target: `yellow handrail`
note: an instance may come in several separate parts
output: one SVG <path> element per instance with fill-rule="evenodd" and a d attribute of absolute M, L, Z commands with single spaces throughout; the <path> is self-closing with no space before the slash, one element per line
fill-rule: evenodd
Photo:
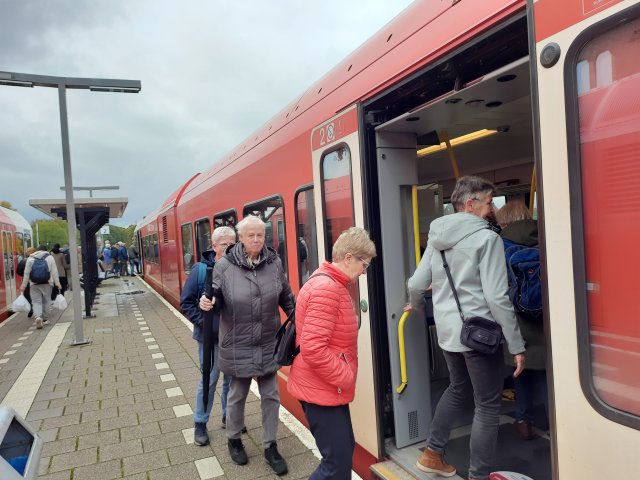
<path fill-rule="evenodd" d="M 403 393 L 408 383 L 406 363 L 406 357 L 404 331 L 405 323 L 411 313 L 407 311 L 402 314 L 402 315 L 398 324 L 398 338 L 400 363 L 401 385 L 396 388 L 397 393 L 399 394 Z M 416 267 L 420 260 L 420 248 L 419 225 L 418 205 L 417 186 L 413 184 L 412 189 L 412 210 L 414 237 L 414 247 L 415 249 Z"/>

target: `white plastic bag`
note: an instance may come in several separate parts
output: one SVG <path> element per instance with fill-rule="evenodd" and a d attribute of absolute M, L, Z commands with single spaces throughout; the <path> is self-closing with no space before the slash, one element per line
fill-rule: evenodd
<path fill-rule="evenodd" d="M 11 306 L 11 310 L 15 312 L 28 312 L 31 310 L 31 306 L 29 302 L 23 294 L 19 295 L 14 301 Z"/>
<path fill-rule="evenodd" d="M 60 294 L 59 293 L 53 303 L 53 308 L 59 310 L 63 310 L 67 308 L 67 302 L 63 295 Z"/>

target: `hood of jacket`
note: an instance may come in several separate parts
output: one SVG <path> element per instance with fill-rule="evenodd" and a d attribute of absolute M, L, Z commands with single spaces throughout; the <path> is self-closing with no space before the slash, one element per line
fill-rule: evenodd
<path fill-rule="evenodd" d="M 201 261 L 205 263 L 209 266 L 213 267 L 215 263 L 215 260 L 216 252 L 212 249 L 211 248 L 204 251 L 201 256 Z"/>
<path fill-rule="evenodd" d="M 270 247 L 264 246 L 260 254 L 260 261 L 252 266 L 248 262 L 246 252 L 242 243 L 239 242 L 226 248 L 224 255 L 232 264 L 252 270 L 258 268 L 265 263 L 271 263 L 278 256 L 276 251 Z"/>
<path fill-rule="evenodd" d="M 31 256 L 39 259 L 48 256 L 46 255 L 50 255 L 48 252 L 39 250 L 35 252 L 31 255 Z"/>
<path fill-rule="evenodd" d="M 536 220 L 521 220 L 512 223 L 502 229 L 500 234 L 502 238 L 509 240 L 515 243 L 527 246 L 533 246 L 538 244 L 538 225 Z"/>
<path fill-rule="evenodd" d="M 489 228 L 489 223 L 482 218 L 472 214 L 463 212 L 441 217 L 435 220 L 431 223 L 429 235 L 429 241 L 435 250 L 441 251 L 450 249 L 464 239 L 477 232 Z"/>

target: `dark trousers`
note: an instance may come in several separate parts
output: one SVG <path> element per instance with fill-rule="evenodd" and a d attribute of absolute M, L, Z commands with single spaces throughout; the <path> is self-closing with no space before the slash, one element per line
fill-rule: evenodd
<path fill-rule="evenodd" d="M 304 412 L 317 446 L 322 456 L 321 463 L 311 476 L 309 480 L 322 480 L 326 479 L 339 480 L 351 480 L 352 459 L 355 446 L 355 442 L 348 405 L 334 406 L 321 406 L 305 402 L 301 402 Z"/>
<path fill-rule="evenodd" d="M 520 421 L 533 421 L 533 407 L 535 402 L 539 402 L 543 403 L 548 418 L 548 397 L 546 371 L 542 370 L 525 369 L 521 373 L 514 381 L 516 394 L 516 419 Z M 547 425 L 537 425 L 542 428 L 547 428 Z"/>
<path fill-rule="evenodd" d="M 491 469 L 491 464 L 498 433 L 501 398 L 503 383 L 503 358 L 502 348 L 490 356 L 473 351 L 465 352 L 453 352 L 443 351 L 450 375 L 450 384 L 439 401 L 431 425 L 427 446 L 433 451 L 443 453 L 454 423 L 465 410 L 469 399 L 474 398 L 475 407 L 470 440 L 470 460 L 469 475 L 478 480 L 487 480 Z"/>

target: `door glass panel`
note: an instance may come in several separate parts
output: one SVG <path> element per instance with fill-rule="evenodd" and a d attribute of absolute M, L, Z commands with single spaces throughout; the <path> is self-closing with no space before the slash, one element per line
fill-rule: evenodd
<path fill-rule="evenodd" d="M 296 225 L 298 248 L 298 263 L 299 281 L 300 287 L 305 283 L 311 273 L 318 268 L 317 239 L 317 235 L 315 218 L 314 191 L 313 187 L 305 190 L 298 192 L 296 198 Z"/>
<path fill-rule="evenodd" d="M 584 45 L 576 61 L 577 65 L 575 82 L 577 83 L 580 133 L 580 156 L 584 230 L 587 304 L 589 327 L 591 356 L 593 383 L 600 398 L 614 408 L 640 415 L 640 398 L 637 393 L 640 389 L 640 357 L 637 352 L 640 341 L 635 264 L 639 264 L 638 247 L 640 240 L 640 198 L 637 193 L 640 186 L 640 104 L 637 100 L 640 89 L 640 64 L 637 60 L 637 45 L 640 40 L 640 21 L 636 19 L 597 36 Z M 590 77 L 588 83 L 584 77 L 588 69 Z"/>
<path fill-rule="evenodd" d="M 330 261 L 332 246 L 342 232 L 354 225 L 353 198 L 351 184 L 351 157 L 349 147 L 343 144 L 337 149 L 325 154 L 321 161 L 323 185 L 323 200 L 325 220 L 325 257 Z"/>
<path fill-rule="evenodd" d="M 192 228 L 191 224 L 186 224 L 181 226 L 182 238 L 182 251 L 183 259 L 184 271 L 188 273 L 191 269 L 194 263 L 193 252 L 194 254 L 192 232 Z"/>

